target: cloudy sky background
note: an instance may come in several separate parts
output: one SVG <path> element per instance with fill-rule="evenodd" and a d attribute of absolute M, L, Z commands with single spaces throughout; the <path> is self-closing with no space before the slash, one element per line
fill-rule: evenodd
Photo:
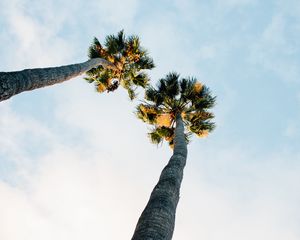
<path fill-rule="evenodd" d="M 87 57 L 87 49 L 94 36 L 102 40 L 109 34 L 114 34 L 123 28 L 127 34 L 138 34 L 157 66 L 151 73 L 153 83 L 170 71 L 177 71 L 183 76 L 194 76 L 209 86 L 218 99 L 215 110 L 217 129 L 206 139 L 194 139 L 189 146 L 189 154 L 178 208 L 174 240 L 188 239 L 229 240 L 247 239 L 266 240 L 300 240 L 300 193 L 299 189 L 300 177 L 300 6 L 299 0 L 227 0 L 199 1 L 185 0 L 139 1 L 135 0 L 93 1 L 70 0 L 64 1 L 0 0 L 0 71 L 12 71 L 27 68 L 54 66 L 85 61 Z M 166 144 L 161 147 L 152 146 L 146 137 L 147 127 L 135 118 L 133 112 L 137 101 L 130 102 L 123 88 L 111 94 L 97 94 L 92 86 L 80 78 L 47 88 L 21 94 L 0 104 L 0 240 L 130 239 L 138 218 L 146 203 L 163 167 L 172 153 Z"/>

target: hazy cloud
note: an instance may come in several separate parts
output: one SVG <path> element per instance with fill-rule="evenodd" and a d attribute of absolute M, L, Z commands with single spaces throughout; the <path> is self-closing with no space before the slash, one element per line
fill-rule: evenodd
<path fill-rule="evenodd" d="M 211 84 L 218 93 L 218 103 L 216 110 L 218 128 L 212 136 L 204 140 L 194 139 L 189 147 L 189 154 L 178 211 L 174 240 L 187 239 L 256 239 L 260 240 L 271 239 L 299 239 L 300 198 L 298 189 L 300 152 L 286 143 L 282 126 L 275 129 L 282 143 L 278 149 L 271 147 L 261 152 L 259 144 L 263 128 L 241 122 L 238 129 L 233 119 L 239 122 L 240 116 L 246 112 L 246 118 L 261 118 L 246 107 L 256 105 L 253 101 L 258 80 L 253 78 L 250 87 L 251 98 L 244 100 L 246 80 L 236 73 L 240 70 L 244 75 L 248 74 L 241 62 L 248 57 L 254 66 L 259 66 L 285 79 L 296 81 L 299 73 L 296 69 L 298 46 L 292 33 L 299 26 L 294 20 L 291 25 L 286 15 L 290 12 L 297 19 L 297 1 L 293 1 L 294 6 L 273 15 L 259 35 L 257 42 L 251 42 L 255 33 L 243 35 L 250 25 L 241 30 L 240 25 L 233 25 L 235 18 L 226 22 L 231 13 L 236 17 L 241 10 L 259 3 L 255 1 L 215 1 L 209 4 L 195 1 L 181 1 L 143 4 L 135 0 L 106 2 L 102 1 L 83 2 L 78 0 L 74 2 L 38 1 L 3 1 L 0 21 L 4 24 L 0 34 L 6 47 L 0 50 L 3 56 L 1 60 L 4 70 L 62 64 L 86 59 L 86 49 L 93 36 L 103 37 L 124 28 L 126 32 L 140 34 L 143 43 L 155 60 L 157 67 L 151 74 L 154 81 L 173 69 L 184 75 L 196 75 L 202 82 Z M 133 233 L 136 222 L 148 199 L 150 193 L 171 153 L 167 146 L 160 148 L 150 145 L 146 135 L 147 126 L 135 119 L 133 112 L 136 102 L 129 102 L 125 91 L 121 89 L 113 93 L 99 94 L 80 77 L 65 84 L 22 94 L 0 104 L 0 156 L 1 160 L 0 181 L 0 238 L 4 240 L 35 239 L 129 239 Z M 255 134 L 257 142 L 248 143 L 245 128 Z M 287 136 L 297 136 L 296 128 L 286 129 Z M 244 109 L 239 108 L 241 100 L 245 101 Z"/>

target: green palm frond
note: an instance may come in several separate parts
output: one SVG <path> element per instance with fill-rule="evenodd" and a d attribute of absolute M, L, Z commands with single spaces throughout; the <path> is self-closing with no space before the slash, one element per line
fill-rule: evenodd
<path fill-rule="evenodd" d="M 167 140 L 172 138 L 174 136 L 174 132 L 175 128 L 169 127 L 171 128 L 166 127 L 162 126 L 164 127 L 157 127 L 156 130 L 160 135 L 161 136 Z"/>
<path fill-rule="evenodd" d="M 160 79 L 157 85 L 157 93 L 158 91 L 160 95 L 165 95 L 165 94 L 167 90 L 166 81 L 167 80 L 163 78 L 161 79 Z"/>
<path fill-rule="evenodd" d="M 174 99 L 179 93 L 179 84 L 178 80 L 180 75 L 174 72 L 168 74 L 165 79 L 166 90 L 165 94 L 169 97 Z"/>
<path fill-rule="evenodd" d="M 124 33 L 124 30 L 122 30 L 117 34 L 116 43 L 117 41 L 118 51 L 119 51 L 123 50 L 125 47 L 126 41 Z"/>
<path fill-rule="evenodd" d="M 116 35 L 118 36 L 112 35 L 108 35 L 105 39 L 104 47 L 105 46 L 107 50 L 107 53 L 112 55 L 115 54 L 116 54 L 122 50 L 125 46 L 125 37 L 123 31 L 123 30 Z"/>
<path fill-rule="evenodd" d="M 150 85 L 150 87 L 146 89 L 145 94 L 145 99 L 150 102 L 152 102 L 157 106 L 161 105 L 162 104 L 164 100 L 163 96 L 160 92 L 156 90 L 152 87 Z"/>
<path fill-rule="evenodd" d="M 156 88 L 151 86 L 146 88 L 145 97 L 145 101 L 137 107 L 137 116 L 145 122 L 154 126 L 154 129 L 149 134 L 152 142 L 157 143 L 161 143 L 164 139 L 172 147 L 174 143 L 175 116 L 180 113 L 186 126 L 185 137 L 188 143 L 192 134 L 195 134 L 200 137 L 204 137 L 215 128 L 215 124 L 211 120 L 215 117 L 209 110 L 214 106 L 216 98 L 212 96 L 210 91 L 210 89 L 192 77 L 179 79 L 179 74 L 175 73 L 169 73 L 166 77 L 159 80 Z"/>
<path fill-rule="evenodd" d="M 99 41 L 95 36 L 92 43 L 93 44 L 89 47 L 88 52 L 88 56 L 90 59 L 93 58 L 99 58 L 103 57 L 103 51 L 100 50 L 103 49 L 102 46 Z"/>
<path fill-rule="evenodd" d="M 194 87 L 196 83 L 197 82 L 195 78 L 194 78 L 188 77 L 190 78 L 183 78 L 180 83 L 180 91 L 181 97 L 184 101 L 191 100 L 195 97 L 195 91 Z"/>
<path fill-rule="evenodd" d="M 140 86 L 144 88 L 148 85 L 149 79 L 148 75 L 146 73 L 142 72 L 136 75 L 137 76 L 132 76 L 132 83 L 137 86 Z"/>
<path fill-rule="evenodd" d="M 192 100 L 194 104 L 196 109 L 208 109 L 212 108 L 215 104 L 216 98 L 212 96 L 210 91 L 208 87 L 204 86 L 203 86 L 201 91 L 197 94 L 196 95 L 194 99 L 192 99 Z"/>
<path fill-rule="evenodd" d="M 92 69 L 85 73 L 88 75 L 85 79 L 90 83 L 94 82 L 97 89 L 99 85 L 99 81 L 103 84 L 105 83 L 99 80 L 99 78 L 102 74 L 110 76 L 105 84 L 107 92 L 114 91 L 121 85 L 128 91 L 130 100 L 136 97 L 136 93 L 135 91 L 137 86 L 145 88 L 148 85 L 149 79 L 145 71 L 154 68 L 154 64 L 152 58 L 149 57 L 146 50 L 140 45 L 140 39 L 136 36 L 132 36 L 126 37 L 123 30 L 115 35 L 108 35 L 105 39 L 104 46 L 102 46 L 97 38 L 94 38 L 88 52 L 89 58 L 102 58 L 114 64 L 117 68 L 113 69 L 108 69 L 101 66 Z M 113 79 L 117 79 L 119 81 L 110 81 Z"/>
<path fill-rule="evenodd" d="M 162 142 L 164 140 L 170 143 L 174 141 L 174 128 L 160 127 L 156 127 L 147 135 L 149 136 L 152 143 L 158 144 Z"/>
<path fill-rule="evenodd" d="M 189 86 L 188 87 L 189 81 L 187 79 L 183 78 L 182 79 L 180 83 L 180 94 L 183 95 L 187 90 Z"/>
<path fill-rule="evenodd" d="M 103 70 L 104 70 L 102 66 L 97 67 L 99 68 L 93 68 L 86 72 L 86 74 L 88 78 L 92 78 L 92 79 L 96 77 L 98 75 L 104 72 Z M 102 71 L 99 70 L 101 69 Z"/>
<path fill-rule="evenodd" d="M 182 118 L 185 120 L 191 122 L 205 121 L 211 119 L 215 118 L 214 117 L 214 114 L 211 113 L 206 111 L 194 111 L 192 112 L 186 113 L 184 117 Z"/>
<path fill-rule="evenodd" d="M 84 77 L 84 81 L 85 80 L 89 83 L 91 83 L 95 81 L 93 78 Z"/>
<path fill-rule="evenodd" d="M 131 100 L 135 99 L 137 95 L 135 91 L 135 88 L 134 90 L 131 86 L 131 88 L 128 88 L 127 90 L 130 101 Z"/>
<path fill-rule="evenodd" d="M 163 139 L 159 134 L 159 133 L 154 130 L 155 131 L 153 131 L 149 133 L 148 134 L 148 135 L 150 139 L 151 143 L 158 145 L 159 144 L 163 141 Z"/>
<path fill-rule="evenodd" d="M 146 55 L 143 55 L 140 59 L 136 61 L 136 63 L 139 67 L 139 69 L 153 69 L 155 66 L 153 60 Z"/>
<path fill-rule="evenodd" d="M 194 122 L 188 127 L 190 131 L 196 134 L 197 136 L 202 137 L 206 137 L 209 133 L 210 132 L 215 128 L 215 124 L 209 121 L 204 121 L 206 122 Z"/>

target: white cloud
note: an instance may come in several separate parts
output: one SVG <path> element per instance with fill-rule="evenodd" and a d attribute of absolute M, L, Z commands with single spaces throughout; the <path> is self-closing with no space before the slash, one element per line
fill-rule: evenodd
<path fill-rule="evenodd" d="M 299 135 L 299 127 L 297 123 L 293 122 L 291 123 L 289 123 L 287 127 L 284 130 L 283 135 L 287 137 L 292 138 Z"/>
<path fill-rule="evenodd" d="M 198 239 L 202 238 L 217 239 L 282 239 L 286 237 L 295 240 L 299 238 L 298 226 L 299 222 L 298 216 L 300 209 L 297 205 L 300 196 L 297 190 L 300 178 L 298 173 L 300 168 L 299 162 L 300 154 L 288 151 L 279 151 L 273 154 L 261 156 L 249 149 L 241 148 L 231 143 L 223 146 L 214 146 L 219 150 L 212 154 L 213 150 L 203 149 L 201 154 L 198 158 L 199 166 L 189 159 L 185 176 L 177 218 L 176 239 L 183 239 L 188 230 L 196 229 L 189 234 L 189 239 Z"/>
<path fill-rule="evenodd" d="M 1 119 L 1 136 L 6 136 L 6 142 L 1 142 L 1 150 L 3 146 L 8 160 L 17 162 L 14 171 L 10 173 L 14 181 L 8 183 L 0 181 L 0 208 L 2 213 L 0 217 L 0 224 L 5 227 L 0 230 L 0 236 L 2 240 L 27 239 L 63 239 L 70 238 L 74 239 L 93 238 L 117 239 L 125 236 L 130 237 L 132 233 L 138 216 L 144 203 L 153 184 L 152 176 L 144 177 L 144 171 L 152 169 L 157 165 L 162 165 L 163 161 L 152 162 L 151 156 L 157 160 L 156 154 L 151 154 L 149 150 L 143 149 L 139 146 L 139 142 L 134 141 L 137 132 L 127 128 L 114 130 L 113 125 L 121 121 L 115 115 L 111 115 L 115 120 L 105 127 L 112 129 L 107 132 L 102 129 L 96 124 L 85 130 L 86 123 L 84 118 L 76 119 L 80 122 L 75 125 L 76 129 L 84 129 L 83 136 L 88 135 L 88 142 L 80 141 L 82 146 L 63 142 L 64 133 L 53 134 L 50 138 L 44 138 L 43 131 L 39 127 L 39 121 L 34 124 L 26 117 L 21 119 L 17 114 L 13 114 L 7 105 Z M 24 135 L 31 141 L 45 141 L 48 147 L 46 151 L 34 162 L 34 169 L 27 153 L 20 139 Z M 96 123 L 103 124 L 101 118 L 105 110 L 100 108 L 97 112 L 97 102 L 93 106 L 97 115 L 93 114 Z M 67 106 L 60 108 L 56 111 L 65 111 L 66 116 L 70 113 Z M 132 155 L 132 148 L 137 148 L 142 150 Z M 140 132 L 139 134 L 147 141 L 144 133 Z M 10 131 L 13 127 L 17 126 L 23 123 L 20 127 Z M 147 158 L 140 159 L 148 151 Z M 80 98 L 77 105 L 74 101 L 75 106 L 80 107 Z M 13 144 L 19 148 L 7 147 Z M 119 231 L 114 230 L 117 223 Z M 137 171 L 140 165 L 143 171 Z M 145 167 L 145 160 L 150 165 Z M 136 179 L 141 179 L 141 182 L 136 182 Z M 127 137 L 131 133 L 132 139 Z"/>
<path fill-rule="evenodd" d="M 123 90 L 108 94 L 98 95 L 91 86 L 80 79 L 75 79 L 69 83 L 51 88 L 53 114 L 47 123 L 40 119 L 17 112 L 18 101 L 26 101 L 33 109 L 41 104 L 26 98 L 15 98 L 0 104 L 0 143 L 0 153 L 9 161 L 15 163 L 15 169 L 9 173 L 9 181 L 0 179 L 0 236 L 1 240 L 38 239 L 125 239 L 131 237 L 137 220 L 158 178 L 160 172 L 170 155 L 170 150 L 165 147 L 157 149 L 149 144 L 146 135 L 146 126 L 133 117 L 134 104 L 129 103 Z M 252 152 L 255 147 L 226 142 L 221 146 L 214 142 L 194 141 L 190 146 L 189 157 L 179 205 L 174 239 L 193 239 L 286 239 L 293 240 L 299 239 L 299 194 L 297 190 L 299 179 L 299 153 L 276 151 L 272 154 Z M 60 36 L 61 26 L 72 25 L 71 30 L 95 35 L 99 32 L 112 33 L 112 29 L 123 25 L 143 35 L 142 41 L 159 65 L 153 75 L 160 77 L 171 70 L 176 70 L 185 75 L 199 73 L 198 66 L 182 46 L 187 46 L 189 42 L 185 35 L 178 34 L 178 28 L 174 24 L 177 18 L 176 14 L 171 13 L 151 15 L 151 19 L 141 20 L 140 27 L 133 23 L 138 7 L 138 2 L 129 0 L 120 5 L 120 1 L 83 3 L 67 1 L 58 6 L 54 1 L 37 2 L 27 11 L 19 1 L 6 1 L 10 10 L 6 12 L 9 35 L 15 37 L 20 43 L 15 49 L 10 45 L 10 69 L 18 67 L 56 65 L 72 59 L 71 55 L 84 50 L 75 48 L 83 43 L 75 38 L 72 42 L 68 36 Z M 284 20 L 275 18 L 263 35 L 255 53 L 263 52 L 263 57 L 268 60 L 276 47 L 287 44 L 283 32 Z M 219 97 L 218 115 L 219 127 L 226 127 L 225 116 L 230 114 L 236 99 L 236 92 L 228 88 L 225 95 Z M 217 57 L 215 45 L 208 45 L 199 50 L 207 59 Z M 45 143 L 44 150 L 32 159 L 31 152 L 41 145 L 36 143 Z M 40 22 L 36 16 L 38 10 L 45 10 L 44 15 Z M 195 5 L 189 0 L 184 7 L 188 10 Z M 234 1 L 227 1 L 231 4 L 241 4 Z M 263 48 L 270 43 L 270 49 Z M 84 6 L 91 7 L 88 12 Z M 245 4 L 251 1 L 241 1 Z"/>
<path fill-rule="evenodd" d="M 256 4 L 257 2 L 257 0 L 228 0 L 222 1 L 218 0 L 217 3 L 223 6 L 232 7 L 242 7 L 240 6 L 244 7 L 250 5 Z"/>
<path fill-rule="evenodd" d="M 136 0 L 125 0 L 127 1 L 119 0 L 115 0 L 107 2 L 108 1 L 100 0 L 102 1 L 97 1 L 93 2 L 92 6 L 94 6 L 98 11 L 96 12 L 102 16 L 103 16 L 102 22 L 104 22 L 108 24 L 112 24 L 118 27 L 127 26 L 131 26 L 133 23 L 133 21 L 137 12 L 139 2 Z"/>
<path fill-rule="evenodd" d="M 107 239 L 130 238 L 139 215 L 149 195 L 150 190 L 154 185 L 161 167 L 146 156 L 148 168 L 141 171 L 136 161 L 143 160 L 138 157 L 133 161 L 129 161 L 129 151 L 119 151 L 104 157 L 102 151 L 92 147 L 82 152 L 80 148 L 70 148 L 62 147 L 49 152 L 39 159 L 38 169 L 32 173 L 28 174 L 26 187 L 19 185 L 13 187 L 3 182 L 0 183 L 0 209 L 2 213 L 0 217 L 1 228 L 0 233 L 1 239 L 7 240 L 32 239 L 62 239 L 103 238 Z M 195 155 L 197 151 L 191 151 L 184 179 L 180 202 L 178 208 L 177 221 L 174 239 L 183 239 L 189 231 L 189 239 L 209 238 L 213 240 L 222 238 L 227 239 L 281 239 L 286 236 L 293 240 L 299 237 L 297 218 L 299 211 L 298 202 L 300 197 L 297 189 L 299 165 L 295 162 L 300 155 L 280 153 L 277 157 L 268 156 L 260 162 L 251 163 L 252 154 L 239 148 L 235 149 L 218 148 L 218 152 L 214 154 L 210 149 L 203 150 L 201 156 Z M 227 174 L 231 175 L 233 182 L 221 182 Z M 196 158 L 203 157 L 201 165 L 197 166 Z M 207 179 L 211 174 L 216 175 L 214 180 Z M 100 145 L 105 137 L 98 137 Z M 150 173 L 149 179 L 145 176 L 145 172 Z M 285 159 L 289 159 L 290 164 L 286 164 Z M 203 173 L 211 168 L 212 172 Z M 127 164 L 127 168 L 118 167 Z M 155 169 L 149 166 L 156 165 Z M 199 171 L 199 166 L 204 169 Z M 120 161 L 126 161 L 123 165 Z M 114 230 L 118 225 L 118 231 Z"/>
<path fill-rule="evenodd" d="M 260 39 L 258 39 L 257 43 L 253 45 L 253 49 L 252 54 L 250 57 L 251 61 L 262 66 L 268 70 L 273 72 L 281 79 L 285 81 L 292 82 L 299 82 L 300 72 L 299 72 L 297 55 L 300 50 L 298 46 L 295 42 L 293 30 L 296 22 L 288 22 L 289 15 L 282 13 L 278 13 L 274 15 L 271 21 L 262 34 Z"/>
<path fill-rule="evenodd" d="M 136 208 L 134 204 L 139 198 L 132 182 L 128 183 L 126 178 L 121 178 L 122 174 L 118 175 L 116 171 L 112 175 L 112 169 L 104 169 L 102 165 L 89 165 L 89 161 L 84 161 L 78 158 L 74 152 L 67 151 L 58 151 L 55 153 L 49 153 L 45 160 L 41 159 L 40 170 L 31 176 L 28 180 L 27 188 L 13 188 L 6 184 L 1 183 L 1 213 L 0 222 L 3 227 L 0 231 L 1 239 L 7 240 L 22 239 L 60 239 L 73 238 L 71 239 L 95 238 L 116 239 L 128 234 L 128 239 L 132 231 L 134 225 L 124 224 L 124 222 L 129 222 L 133 219 L 131 210 Z M 117 223 L 119 231 L 113 231 Z"/>
<path fill-rule="evenodd" d="M 3 160 L 12 162 L 12 165 L 18 165 L 20 171 L 22 168 L 22 166 L 27 166 L 32 164 L 34 162 L 29 158 L 33 158 L 28 150 L 37 147 L 41 148 L 36 150 L 36 152 L 42 151 L 46 146 L 42 143 L 47 143 L 47 147 L 52 148 L 56 148 L 56 143 L 50 129 L 42 123 L 38 121 L 33 118 L 27 118 L 20 115 L 16 112 L 11 109 L 9 100 L 5 104 L 1 103 L 0 106 L 0 110 L 1 114 L 0 119 L 0 136 L 2 136 L 0 139 L 0 156 L 2 156 Z"/>
<path fill-rule="evenodd" d="M 38 11 L 39 17 L 33 16 L 28 9 L 28 2 L 24 1 L 23 2 L 17 1 L 5 1 L 5 8 L 0 9 L 6 22 L 6 35 L 8 35 L 7 42 L 8 46 L 11 48 L 10 53 L 5 56 L 9 65 L 14 67 L 12 68 L 6 67 L 8 71 L 19 70 L 23 68 L 41 67 L 57 65 L 64 63 L 72 53 L 72 46 L 64 40 L 57 36 L 59 30 L 58 25 L 63 25 L 63 19 L 56 15 L 51 14 L 51 19 L 46 17 L 49 11 L 45 11 L 47 4 Z M 31 7 L 35 9 L 36 4 L 32 2 Z"/>
<path fill-rule="evenodd" d="M 213 46 L 211 46 L 207 45 L 209 46 L 204 46 L 199 49 L 199 57 L 203 59 L 213 59 L 216 55 L 216 48 Z"/>

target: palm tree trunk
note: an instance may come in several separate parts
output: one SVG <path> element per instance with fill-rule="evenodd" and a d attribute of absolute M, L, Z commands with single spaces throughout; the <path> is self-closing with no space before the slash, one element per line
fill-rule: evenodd
<path fill-rule="evenodd" d="M 149 200 L 137 224 L 132 240 L 170 240 L 172 237 L 175 224 L 175 217 L 176 209 L 179 199 L 180 188 L 183 176 L 183 170 L 186 164 L 187 152 L 187 145 L 184 134 L 184 128 L 183 121 L 179 113 L 176 118 L 175 141 L 173 154 L 168 163 L 162 172 L 159 180 L 152 192 Z"/>
<path fill-rule="evenodd" d="M 22 92 L 27 91 L 33 90 L 39 88 L 48 86 L 63 82 L 70 79 L 80 75 L 89 70 L 99 65 L 105 67 L 116 68 L 113 64 L 103 59 L 99 58 L 94 58 L 82 63 L 80 63 L 57 67 L 42 68 L 30 69 L 26 69 L 21 71 L 9 72 L 0 72 L 0 101 L 6 100 L 15 95 Z"/>

